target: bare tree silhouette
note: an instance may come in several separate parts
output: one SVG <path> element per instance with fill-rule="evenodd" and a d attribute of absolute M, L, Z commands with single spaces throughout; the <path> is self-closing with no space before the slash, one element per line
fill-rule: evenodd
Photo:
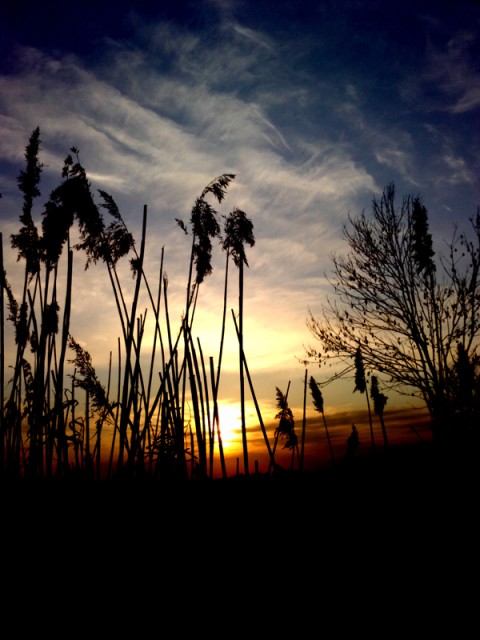
<path fill-rule="evenodd" d="M 478 356 L 480 320 L 480 211 L 471 220 L 473 238 L 455 230 L 447 248 L 447 255 L 436 255 L 429 230 L 427 211 L 418 196 L 406 196 L 397 208 L 394 185 L 390 184 L 384 190 L 380 199 L 373 198 L 371 218 L 364 213 L 350 218 L 344 228 L 344 235 L 350 251 L 346 256 L 334 255 L 331 283 L 336 297 L 328 300 L 319 316 L 310 313 L 306 324 L 321 348 L 307 348 L 308 358 L 322 365 L 335 359 L 344 363 L 345 369 L 334 375 L 339 376 L 351 370 L 351 363 L 360 347 L 364 365 L 385 377 L 390 387 L 408 395 L 416 395 L 424 401 L 430 413 L 434 437 L 437 441 L 455 435 L 469 437 L 479 432 L 472 425 L 471 414 L 480 417 L 479 396 L 472 393 L 462 408 L 456 402 L 460 358 L 470 366 L 474 372 L 469 388 L 478 386 L 479 368 Z"/>

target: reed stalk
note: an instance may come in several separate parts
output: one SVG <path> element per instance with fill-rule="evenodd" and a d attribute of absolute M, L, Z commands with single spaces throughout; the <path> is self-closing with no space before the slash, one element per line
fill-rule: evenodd
<path fill-rule="evenodd" d="M 222 438 L 221 434 L 218 404 L 218 375 L 216 379 L 215 375 L 213 357 L 210 357 L 209 361 L 210 363 L 210 373 L 213 397 L 213 428 L 216 428 L 221 468 L 222 474 L 222 478 L 227 478 L 227 473 Z M 213 451 L 211 455 L 213 459 Z"/>
<path fill-rule="evenodd" d="M 358 390 L 361 394 L 365 393 L 368 412 L 372 451 L 375 451 L 375 442 L 374 437 L 372 415 L 368 391 L 367 390 L 366 377 L 362 353 L 360 347 L 357 347 L 354 360 L 355 364 L 355 383 L 354 392 Z"/>
<path fill-rule="evenodd" d="M 307 387 L 307 376 L 308 372 L 306 368 L 305 372 L 304 381 L 303 409 L 302 429 L 301 448 L 301 452 L 299 462 L 299 471 L 302 472 L 304 467 L 304 453 L 305 447 L 306 425 L 306 409 Z"/>
<path fill-rule="evenodd" d="M 214 451 L 215 435 L 211 422 L 210 407 L 210 402 L 208 388 L 208 381 L 205 364 L 201 343 L 199 338 L 197 338 L 197 342 L 200 356 L 201 371 L 202 379 L 202 384 L 204 391 L 204 398 L 201 406 L 207 408 L 203 412 L 204 425 L 206 419 L 206 428 L 208 429 L 209 455 L 209 461 L 208 474 L 210 478 L 213 478 Z M 205 429 L 204 430 L 204 434 L 205 446 L 207 441 Z"/>
<path fill-rule="evenodd" d="M 333 465 L 335 461 L 330 435 L 325 416 L 324 407 L 324 401 L 322 393 L 319 385 L 311 375 L 309 381 L 309 385 L 312 397 L 315 410 L 319 412 L 322 416 L 327 440 L 331 463 Z"/>
<path fill-rule="evenodd" d="M 119 432 L 119 453 L 117 463 L 117 472 L 123 473 L 124 467 L 124 454 L 127 437 L 127 427 L 130 419 L 131 399 L 130 389 L 134 386 L 133 379 L 132 352 L 134 337 L 134 330 L 136 319 L 136 311 L 140 292 L 141 276 L 142 272 L 145 246 L 147 214 L 147 206 L 145 205 L 143 211 L 141 247 L 135 282 L 135 288 L 132 301 L 132 305 L 129 317 L 126 326 L 125 357 L 125 366 L 121 401 L 120 423 Z"/>
<path fill-rule="evenodd" d="M 243 330 L 244 312 L 244 265 L 248 265 L 245 250 L 245 243 L 254 246 L 255 242 L 253 231 L 253 224 L 242 210 L 235 208 L 226 219 L 224 229 L 225 237 L 222 244 L 223 248 L 227 253 L 227 261 L 230 254 L 239 270 L 238 298 L 239 306 L 239 319 L 237 335 L 239 344 L 239 375 L 242 440 L 243 451 L 244 471 L 245 475 L 249 477 L 249 468 L 247 435 L 245 411 L 245 391 L 243 347 L 244 334 Z M 227 286 L 226 280 L 225 291 Z"/>
<path fill-rule="evenodd" d="M 274 450 L 272 450 L 266 430 L 260 408 L 256 395 L 245 354 L 242 348 L 242 355 L 245 372 L 256 411 L 260 426 L 265 442 L 269 456 L 270 461 L 269 464 L 269 469 L 275 467 L 274 454 Z M 233 309 L 231 311 L 236 331 L 238 337 L 239 333 L 239 329 Z"/>
<path fill-rule="evenodd" d="M 243 301 L 244 289 L 243 266 L 243 261 L 240 261 L 239 268 L 239 328 L 238 332 L 239 352 L 239 371 L 240 393 L 241 422 L 243 450 L 244 472 L 247 477 L 249 476 L 249 465 L 248 448 L 246 422 L 245 411 L 245 390 L 243 348 Z"/>

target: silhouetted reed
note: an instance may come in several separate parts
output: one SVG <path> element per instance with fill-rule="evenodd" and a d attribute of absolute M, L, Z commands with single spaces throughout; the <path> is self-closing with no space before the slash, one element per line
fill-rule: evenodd
<path fill-rule="evenodd" d="M 276 405 L 278 410 L 275 419 L 279 420 L 275 433 L 274 445 L 271 459 L 274 464 L 274 457 L 277 445 L 280 438 L 283 442 L 283 447 L 292 451 L 290 470 L 294 469 L 294 461 L 295 451 L 298 455 L 298 438 L 295 431 L 295 423 L 293 413 L 288 402 L 288 395 L 290 387 L 290 381 L 285 394 L 276 386 Z"/>
<path fill-rule="evenodd" d="M 379 385 L 377 376 L 372 376 L 371 381 L 371 387 L 370 394 L 372 398 L 374 405 L 374 410 L 380 421 L 384 443 L 385 448 L 389 447 L 388 446 L 388 438 L 385 424 L 383 416 L 385 406 L 387 402 L 387 396 L 382 393 L 379 389 Z"/>
<path fill-rule="evenodd" d="M 367 389 L 366 377 L 362 353 L 360 347 L 358 347 L 355 353 L 354 359 L 355 371 L 355 383 L 354 392 L 358 391 L 363 394 L 364 392 L 366 399 L 368 412 L 371 441 L 372 450 L 375 450 L 375 442 L 374 437 L 372 417 L 369 396 Z"/>
<path fill-rule="evenodd" d="M 332 465 L 334 462 L 334 455 L 329 432 L 325 416 L 324 409 L 324 402 L 322 393 L 319 385 L 311 375 L 309 382 L 309 387 L 311 392 L 313 403 L 315 410 L 322 414 L 322 416 L 326 434 L 330 457 Z"/>
<path fill-rule="evenodd" d="M 226 217 L 225 226 L 225 236 L 222 244 L 227 253 L 227 259 L 231 255 L 235 264 L 239 270 L 239 319 L 237 333 L 239 344 L 239 370 L 240 392 L 241 423 L 244 466 L 245 475 L 249 476 L 248 448 L 245 413 L 245 392 L 243 346 L 243 324 L 244 314 L 243 310 L 244 298 L 244 265 L 248 265 L 245 252 L 245 244 L 254 245 L 255 241 L 253 233 L 253 225 L 244 212 L 236 208 Z"/>
<path fill-rule="evenodd" d="M 177 333 L 172 330 L 168 301 L 168 280 L 164 271 L 164 248 L 161 253 L 157 291 L 150 286 L 144 268 L 148 207 L 143 208 L 142 230 L 139 250 L 112 196 L 99 189 L 100 205 L 96 204 L 87 175 L 75 146 L 65 160 L 60 182 L 44 206 L 40 233 L 33 219 L 33 202 L 38 196 L 42 165 L 39 160 L 40 128 L 31 134 L 26 150 L 26 169 L 20 173 L 18 184 L 23 196 L 20 232 L 11 236 L 11 245 L 25 266 L 22 294 L 17 302 L 1 262 L 1 369 L 2 395 L 0 464 L 4 473 L 36 477 L 65 477 L 73 472 L 96 479 L 112 477 L 178 479 L 213 477 L 215 447 L 218 443 L 222 475 L 226 477 L 218 402 L 227 302 L 228 264 L 231 257 L 239 270 L 239 326 L 232 310 L 239 346 L 243 443 L 245 472 L 248 476 L 243 376 L 246 371 L 269 455 L 271 450 L 243 352 L 243 265 L 247 263 L 244 246 L 254 244 L 253 224 L 237 207 L 226 218 L 223 238 L 218 213 L 208 201 L 209 196 L 221 204 L 234 174 L 223 174 L 210 182 L 195 201 L 191 214 L 189 229 L 180 219 L 176 222 L 191 239 L 185 307 Z M 110 352 L 107 386 L 102 385 L 89 353 L 70 332 L 74 277 L 73 260 L 74 250 L 86 256 L 85 269 L 96 263 L 105 264 L 120 322 L 116 391 L 112 392 L 112 356 Z M 217 372 L 212 357 L 207 368 L 199 338 L 195 343 L 192 330 L 201 282 L 212 272 L 213 239 L 218 239 L 226 255 L 224 304 Z M 9 310 L 8 320 L 13 324 L 16 353 L 8 398 L 4 397 L 4 296 Z M 130 256 L 134 291 L 127 292 L 117 269 L 119 261 Z M 143 344 L 149 315 L 153 315 L 153 344 L 146 360 Z M 71 229 L 77 223 L 79 242 L 71 245 Z M 58 284 L 62 268 L 65 272 L 62 301 Z M 149 306 L 139 313 L 145 291 Z M 106 426 L 112 431 L 108 442 L 104 435 Z"/>

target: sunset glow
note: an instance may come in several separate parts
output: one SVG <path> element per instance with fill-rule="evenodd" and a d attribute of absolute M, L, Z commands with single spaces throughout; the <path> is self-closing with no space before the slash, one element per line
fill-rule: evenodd
<path fill-rule="evenodd" d="M 220 431 L 223 447 L 231 452 L 240 451 L 241 449 L 241 430 L 242 426 L 241 417 L 240 406 L 237 404 L 220 403 L 219 408 Z"/>
<path fill-rule="evenodd" d="M 417 3 L 321 2 L 279 3 L 209 0 L 186 4 L 168 0 L 148 8 L 125 2 L 120 10 L 99 8 L 96 19 L 76 5 L 65 27 L 66 11 L 42 11 L 35 2 L 34 21 L 13 4 L 0 26 L 0 205 L 3 265 L 7 279 L 2 356 L 3 399 L 31 405 L 33 417 L 44 407 L 62 433 L 64 449 L 80 464 L 79 442 L 91 442 L 96 424 L 105 421 L 105 434 L 148 443 L 151 467 L 160 459 L 159 449 L 167 440 L 171 457 L 183 456 L 177 432 L 201 418 L 206 430 L 213 425 L 213 379 L 217 378 L 221 438 L 226 457 L 242 473 L 241 382 L 243 387 L 250 465 L 269 463 L 262 423 L 270 446 L 275 442 L 276 390 L 287 393 L 299 440 L 305 425 L 306 457 L 315 465 L 328 461 L 322 416 L 330 420 L 336 455 L 342 458 L 352 423 L 357 422 L 363 447 L 370 437 L 365 394 L 358 392 L 349 362 L 307 362 L 308 348 L 317 340 L 307 326 L 308 314 L 318 315 L 337 294 L 331 285 L 332 259 L 348 249 L 344 231 L 350 217 L 368 210 L 387 184 L 394 183 L 398 199 L 419 195 L 430 213 L 430 232 L 436 246 L 444 247 L 456 228 L 463 232 L 480 202 L 478 117 L 480 106 L 480 72 L 477 62 L 480 14 L 478 3 Z M 424 403 L 373 365 L 386 397 L 385 422 L 399 442 L 407 435 L 403 416 L 426 416 Z M 25 169 L 27 141 L 38 130 L 39 192 L 31 196 L 31 222 L 18 176 Z M 26 273 L 25 238 L 33 244 L 46 229 L 37 273 Z M 316 413 L 305 384 L 307 374 L 316 378 L 324 391 L 325 414 Z M 44 404 L 26 388 L 28 380 L 44 383 L 48 400 Z M 227 223 L 242 213 L 233 234 L 250 228 L 250 238 L 228 238 Z M 138 418 L 163 424 L 148 441 Z M 291 452 L 278 441 L 278 460 L 288 468 Z M 38 443 L 47 441 L 38 418 Z M 408 435 L 420 440 L 426 435 L 410 429 Z M 215 466 L 219 460 L 218 438 L 215 433 Z M 123 409 L 117 431 L 110 426 Z M 25 329 L 23 312 L 32 311 Z M 347 373 L 332 381 L 344 367 Z"/>

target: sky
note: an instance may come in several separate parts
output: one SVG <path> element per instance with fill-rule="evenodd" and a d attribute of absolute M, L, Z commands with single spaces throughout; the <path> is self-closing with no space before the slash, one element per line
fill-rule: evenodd
<path fill-rule="evenodd" d="M 316 1 L 216 0 L 140 2 L 117 1 L 114 11 L 108 2 L 17 2 L 0 8 L 0 217 L 6 275 L 14 286 L 21 282 L 16 256 L 9 248 L 10 234 L 17 232 L 22 200 L 17 184 L 28 139 L 35 126 L 41 130 L 42 194 L 36 204 L 37 222 L 51 189 L 59 183 L 63 160 L 73 145 L 78 148 L 94 192 L 101 188 L 114 197 L 131 232 L 140 241 L 143 206 L 148 205 L 146 270 L 152 283 L 157 282 L 162 248 L 169 285 L 169 311 L 178 324 L 184 307 L 190 244 L 174 219 L 188 221 L 194 201 L 212 179 L 227 172 L 236 175 L 223 203 L 217 206 L 220 216 L 240 207 L 254 223 L 255 246 L 247 248 L 244 302 L 244 348 L 255 391 L 267 421 L 275 417 L 275 387 L 289 393 L 290 404 L 301 421 L 304 385 L 306 346 L 313 343 L 305 322 L 310 310 L 318 314 L 331 290 L 327 280 L 333 253 L 347 249 L 341 233 L 348 216 L 365 211 L 391 181 L 399 195 L 420 195 L 430 214 L 430 230 L 438 247 L 452 236 L 455 223 L 464 229 L 480 203 L 480 3 L 469 1 Z M 97 370 L 104 373 L 120 330 L 107 274 L 102 264 L 85 271 L 79 255 L 71 333 L 92 355 Z M 218 357 L 225 255 L 215 246 L 212 275 L 201 286 L 194 330 L 206 356 Z M 220 393 L 225 403 L 237 401 L 237 343 L 232 321 L 228 325 Z M 326 412 L 349 412 L 365 403 L 349 381 L 328 387 L 324 395 Z M 233 270 L 228 306 L 238 311 L 236 275 Z M 308 364 L 308 374 L 322 381 L 323 372 Z M 133 282 L 125 265 L 125 291 L 133 290 Z M 387 409 L 401 400 L 392 397 Z"/>

